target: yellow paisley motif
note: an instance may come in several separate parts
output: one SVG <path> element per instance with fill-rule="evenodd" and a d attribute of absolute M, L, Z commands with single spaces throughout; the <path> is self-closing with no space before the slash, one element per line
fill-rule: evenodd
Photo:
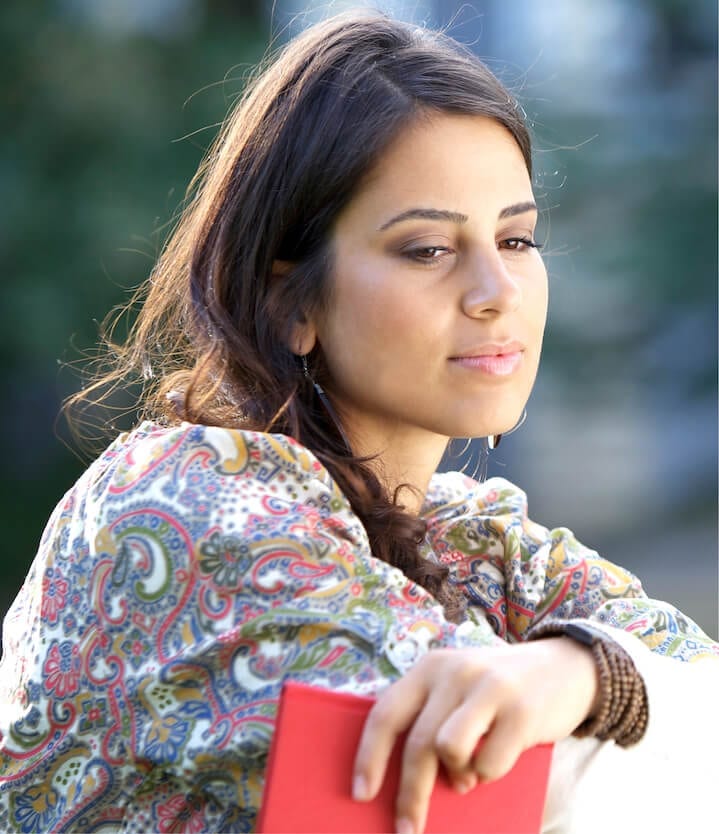
<path fill-rule="evenodd" d="M 219 467 L 220 472 L 232 475 L 242 473 L 247 467 L 249 460 L 249 451 L 245 432 L 233 429 L 208 429 L 207 433 L 217 451 L 221 453 L 221 461 Z"/>

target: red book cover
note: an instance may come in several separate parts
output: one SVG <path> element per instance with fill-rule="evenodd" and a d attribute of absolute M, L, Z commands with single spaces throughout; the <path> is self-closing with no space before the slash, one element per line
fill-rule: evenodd
<path fill-rule="evenodd" d="M 365 719 L 375 699 L 287 682 L 282 690 L 276 727 L 269 754 L 264 794 L 256 831 L 260 834 L 344 833 L 385 834 L 394 831 L 394 803 L 397 792 L 401 759 L 401 743 L 395 746 L 381 791 L 371 803 L 356 803 L 351 796 L 353 763 Z M 442 773 L 434 786 L 425 831 L 429 834 L 539 834 L 549 774 L 553 745 L 544 744 L 525 751 L 510 772 L 500 780 L 480 785 L 464 795 L 457 793 Z"/>

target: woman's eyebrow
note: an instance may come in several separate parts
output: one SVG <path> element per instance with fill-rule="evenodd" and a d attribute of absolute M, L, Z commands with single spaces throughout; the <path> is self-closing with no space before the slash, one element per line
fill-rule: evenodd
<path fill-rule="evenodd" d="M 468 220 L 468 216 L 457 212 L 430 208 L 412 208 L 400 213 L 386 222 L 380 227 L 379 231 L 383 231 L 395 224 L 410 219 L 424 219 L 445 221 L 460 224 L 464 223 Z"/>
<path fill-rule="evenodd" d="M 498 215 L 498 219 L 503 219 L 530 211 L 537 211 L 537 205 L 532 201 L 525 201 L 503 208 Z"/>
<path fill-rule="evenodd" d="M 380 227 L 379 231 L 383 231 L 395 224 L 410 219 L 421 219 L 438 220 L 460 224 L 467 223 L 468 215 L 453 211 L 430 208 L 411 208 L 399 214 L 387 221 Z M 525 201 L 502 208 L 497 219 L 503 219 L 530 211 L 537 211 L 537 205 L 532 201 Z"/>

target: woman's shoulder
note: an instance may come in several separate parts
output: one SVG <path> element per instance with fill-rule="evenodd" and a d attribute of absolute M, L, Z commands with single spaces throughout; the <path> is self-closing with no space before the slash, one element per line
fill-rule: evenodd
<path fill-rule="evenodd" d="M 119 530 L 170 527 L 181 532 L 187 541 L 195 541 L 218 530 L 232 531 L 247 520 L 271 519 L 274 531 L 294 520 L 322 514 L 326 525 L 344 526 L 362 541 L 360 525 L 347 500 L 323 464 L 305 446 L 284 435 L 187 423 L 166 426 L 147 420 L 132 430 L 119 435 L 89 467 L 59 502 L 45 527 L 34 565 L 43 565 L 71 553 L 88 553 L 103 549 Z"/>
<path fill-rule="evenodd" d="M 43 608 L 55 612 L 53 599 L 66 599 L 77 585 L 78 600 L 85 597 L 88 576 L 97 594 L 94 604 L 103 605 L 104 595 L 133 583 L 159 583 L 171 563 L 178 577 L 202 574 L 203 566 L 214 565 L 222 576 L 235 574 L 232 559 L 242 561 L 249 542 L 253 553 L 276 551 L 279 542 L 283 553 L 331 547 L 339 539 L 368 552 L 366 534 L 349 503 L 320 461 L 305 446 L 283 435 L 186 423 L 169 426 L 145 421 L 131 431 L 119 435 L 91 465 L 58 504 L 46 526 L 37 553 L 15 606 L 18 617 L 26 620 L 27 609 L 41 599 Z"/>
<path fill-rule="evenodd" d="M 293 486 L 301 486 L 313 481 L 323 483 L 331 492 L 337 488 L 327 470 L 312 452 L 297 441 L 285 435 L 183 422 L 170 427 L 146 420 L 132 431 L 121 434 L 90 467 L 87 473 L 95 491 L 115 495 L 131 491 L 145 491 L 159 481 L 184 478 L 192 471 L 196 481 L 203 470 L 231 478 L 235 483 L 250 482 L 267 486 L 283 483 L 286 493 Z"/>

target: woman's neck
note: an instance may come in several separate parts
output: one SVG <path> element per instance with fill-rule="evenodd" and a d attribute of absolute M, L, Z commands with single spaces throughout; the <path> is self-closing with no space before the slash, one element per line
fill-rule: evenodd
<path fill-rule="evenodd" d="M 393 498 L 398 487 L 397 503 L 410 513 L 418 516 L 431 479 L 439 464 L 448 442 L 449 438 L 414 428 L 409 431 L 404 426 L 402 430 L 375 432 L 353 430 L 347 427 L 354 455 L 374 457 L 369 464 L 385 488 L 389 499 Z"/>

